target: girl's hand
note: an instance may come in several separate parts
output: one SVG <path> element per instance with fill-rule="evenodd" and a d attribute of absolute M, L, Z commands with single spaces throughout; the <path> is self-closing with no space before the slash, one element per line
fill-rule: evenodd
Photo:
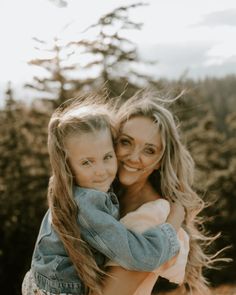
<path fill-rule="evenodd" d="M 167 221 L 165 222 L 169 223 L 175 228 L 176 232 L 179 230 L 185 218 L 185 210 L 183 206 L 183 205 L 176 201 L 174 202 L 170 202 L 170 212 L 167 218 Z"/>

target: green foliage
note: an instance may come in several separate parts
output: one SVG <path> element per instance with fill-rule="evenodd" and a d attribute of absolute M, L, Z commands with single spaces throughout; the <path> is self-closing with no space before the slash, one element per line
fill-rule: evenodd
<path fill-rule="evenodd" d="M 48 116 L 40 113 L 33 109 L 28 109 L 23 105 L 17 103 L 11 98 L 7 103 L 6 109 L 0 111 L 0 124 L 1 128 L 0 147 L 1 156 L 0 161 L 0 216 L 1 224 L 0 233 L 1 237 L 0 248 L 0 287 L 3 293 L 12 294 L 18 294 L 23 274 L 30 265 L 30 260 L 37 233 L 42 216 L 46 208 L 46 192 L 49 174 L 50 171 L 48 161 L 46 138 L 46 129 Z"/>

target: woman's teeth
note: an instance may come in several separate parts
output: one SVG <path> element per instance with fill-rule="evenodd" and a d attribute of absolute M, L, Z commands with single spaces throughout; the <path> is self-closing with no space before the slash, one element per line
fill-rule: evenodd
<path fill-rule="evenodd" d="M 139 171 L 139 169 L 130 167 L 125 164 L 123 164 L 123 166 L 127 171 L 131 172 L 135 172 Z"/>

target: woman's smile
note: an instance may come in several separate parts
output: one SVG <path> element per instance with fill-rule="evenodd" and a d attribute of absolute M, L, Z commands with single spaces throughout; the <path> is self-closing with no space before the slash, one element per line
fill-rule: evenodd
<path fill-rule="evenodd" d="M 131 166 L 126 164 L 125 162 L 121 162 L 121 164 L 123 167 L 125 169 L 130 172 L 137 172 L 142 170 L 143 169 L 132 167 Z"/>
<path fill-rule="evenodd" d="M 116 152 L 119 163 L 118 176 L 120 181 L 123 185 L 128 186 L 139 183 L 145 183 L 149 176 L 154 170 L 159 168 L 160 164 L 160 159 L 162 152 L 162 146 L 160 133 L 158 128 L 151 118 L 141 117 L 143 116 L 136 116 L 138 117 L 131 118 L 127 121 L 123 123 L 120 132 L 117 142 L 116 148 Z"/>

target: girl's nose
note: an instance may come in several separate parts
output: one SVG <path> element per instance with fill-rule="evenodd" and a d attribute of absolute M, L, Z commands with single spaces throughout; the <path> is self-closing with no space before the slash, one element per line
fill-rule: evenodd
<path fill-rule="evenodd" d="M 97 166 L 95 170 L 95 174 L 99 176 L 102 176 L 106 174 L 106 169 L 104 165 L 97 165 Z"/>

